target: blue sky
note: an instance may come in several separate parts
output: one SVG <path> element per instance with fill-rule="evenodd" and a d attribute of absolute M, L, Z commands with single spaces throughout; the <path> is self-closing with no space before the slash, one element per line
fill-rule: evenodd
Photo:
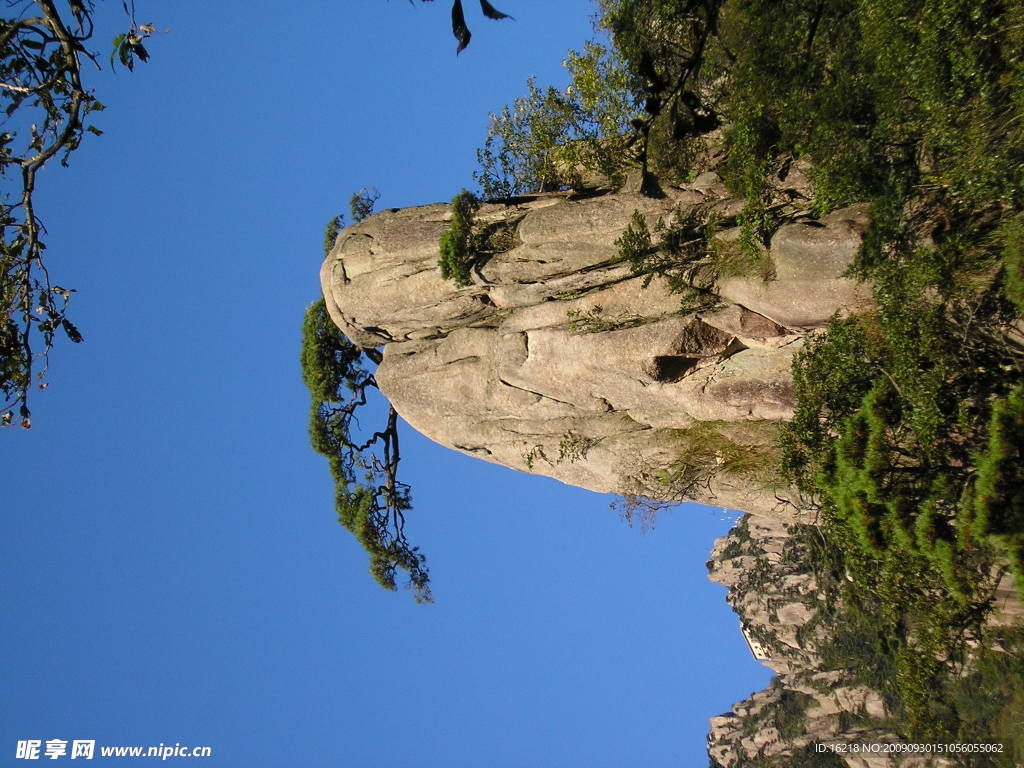
<path fill-rule="evenodd" d="M 33 399 L 33 429 L 0 432 L 5 472 L 2 561 L 5 594 L 0 765 L 13 764 L 17 739 L 94 739 L 100 744 L 212 745 L 211 766 L 326 766 L 400 768 L 480 766 L 703 766 L 707 719 L 767 683 L 770 673 L 750 659 L 721 588 L 706 582 L 704 563 L 711 545 L 733 518 L 704 508 L 684 506 L 645 537 L 620 523 L 607 498 L 446 452 L 411 431 L 403 433 L 403 464 L 415 504 L 407 531 L 429 556 L 436 604 L 417 607 L 407 592 L 387 593 L 372 583 L 361 549 L 335 521 L 327 465 L 307 448 L 307 401 L 297 364 L 302 311 L 315 298 L 324 224 L 360 186 L 377 186 L 382 208 L 436 202 L 469 185 L 490 112 L 517 97 L 532 73 L 543 83 L 564 84 L 561 58 L 590 35 L 588 0 L 503 0 L 516 22 L 488 22 L 466 4 L 474 42 L 456 59 L 447 3 L 200 0 L 137 0 L 139 21 L 152 21 L 162 32 L 149 44 L 153 59 L 134 71 L 87 73 L 106 109 L 95 121 L 105 135 L 87 140 L 65 170 L 55 164 L 39 177 L 37 206 L 49 230 L 49 267 L 56 283 L 77 288 L 72 315 L 87 343 L 57 346 L 48 390 Z M 98 3 L 97 49 L 102 52 L 123 23 L 119 2 Z"/>

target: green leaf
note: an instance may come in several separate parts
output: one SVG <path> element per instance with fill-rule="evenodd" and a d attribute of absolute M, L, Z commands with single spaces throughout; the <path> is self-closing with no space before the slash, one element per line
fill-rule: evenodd
<path fill-rule="evenodd" d="M 113 38 L 113 50 L 111 58 L 113 61 L 113 56 L 118 54 L 122 46 L 125 42 L 127 37 L 125 33 L 121 33 Z"/>
<path fill-rule="evenodd" d="M 94 126 L 90 125 L 86 127 L 87 131 L 97 136 L 101 136 L 104 132 Z"/>

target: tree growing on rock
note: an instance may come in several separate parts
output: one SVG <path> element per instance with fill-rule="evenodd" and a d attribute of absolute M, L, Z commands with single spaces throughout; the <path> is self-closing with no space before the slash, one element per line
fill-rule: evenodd
<path fill-rule="evenodd" d="M 572 79 L 567 89 L 539 88 L 533 78 L 527 81 L 527 94 L 492 116 L 485 144 L 477 153 L 481 170 L 475 175 L 485 197 L 495 198 L 588 185 L 588 179 L 602 179 L 602 183 L 621 184 L 629 167 L 641 168 L 644 192 L 658 194 L 654 177 L 683 178 L 690 171 L 694 154 L 685 142 L 719 127 L 720 121 L 715 102 L 729 54 L 718 39 L 718 25 L 723 0 L 600 0 L 595 26 L 600 36 L 580 52 L 570 51 L 564 63 Z M 601 41 L 610 36 L 611 46 Z"/>
<path fill-rule="evenodd" d="M 340 523 L 355 536 L 369 554 L 371 575 L 386 589 L 396 590 L 398 571 L 405 571 L 417 602 L 431 601 L 426 558 L 410 545 L 404 533 L 405 514 L 411 507 L 410 488 L 398 479 L 400 456 L 397 412 L 389 403 L 383 426 L 371 432 L 362 428 L 356 414 L 367 415 L 370 392 L 378 387 L 373 374 L 382 357 L 378 350 L 357 348 L 332 321 L 321 298 L 307 309 L 303 325 L 300 359 L 303 379 L 312 397 L 309 427 L 312 448 L 326 458 L 335 484 L 335 505 Z M 380 194 L 375 187 L 361 188 L 350 197 L 349 210 L 354 225 L 371 214 Z M 342 213 L 328 221 L 323 250 L 326 257 L 345 222 Z"/>
<path fill-rule="evenodd" d="M 439 254 L 438 265 L 442 278 L 453 281 L 457 288 L 471 285 L 470 267 L 475 257 L 475 240 L 473 229 L 473 216 L 480 204 L 476 197 L 464 189 L 453 198 L 451 205 L 452 216 L 450 225 L 442 234 L 439 240 Z"/>
<path fill-rule="evenodd" d="M 614 51 L 597 42 L 588 42 L 581 51 L 570 50 L 563 62 L 571 77 L 570 85 L 563 90 L 537 87 L 535 77 L 527 79 L 527 93 L 491 116 L 484 146 L 476 151 L 480 169 L 474 175 L 485 198 L 506 198 L 525 193 L 542 192 L 583 185 L 589 177 L 602 177 L 612 181 L 619 180 L 631 158 L 628 150 L 630 125 L 639 112 L 623 62 Z"/>
<path fill-rule="evenodd" d="M 370 571 L 377 582 L 387 589 L 396 590 L 398 571 L 404 571 L 417 602 L 431 602 L 426 558 L 408 540 L 405 533 L 405 512 L 411 508 L 410 487 L 398 479 L 400 456 L 397 412 L 389 405 L 383 424 L 372 430 L 362 429 L 356 414 L 366 415 L 369 393 L 377 387 L 373 372 L 381 359 L 380 351 L 354 346 L 333 323 L 321 298 L 306 310 L 302 334 L 301 365 L 303 379 L 312 397 L 309 430 L 312 447 L 327 459 L 335 485 L 335 504 L 339 522 L 357 538 L 370 556 Z"/>

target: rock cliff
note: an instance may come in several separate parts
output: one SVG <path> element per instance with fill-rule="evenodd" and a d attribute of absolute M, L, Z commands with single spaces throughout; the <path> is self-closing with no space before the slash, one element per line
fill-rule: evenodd
<path fill-rule="evenodd" d="M 708 564 L 710 579 L 729 588 L 728 601 L 738 615 L 745 634 L 767 658 L 762 661 L 778 673 L 769 687 L 736 704 L 731 711 L 712 718 L 707 742 L 711 765 L 720 768 L 789 768 L 794 765 L 815 765 L 839 768 L 945 768 L 956 763 L 942 756 L 884 752 L 836 753 L 832 749 L 849 749 L 849 745 L 899 745 L 905 742 L 893 732 L 882 693 L 854 679 L 850 670 L 830 669 L 822 657 L 823 650 L 845 629 L 841 608 L 815 576 L 806 536 L 818 535 L 805 525 L 791 531 L 783 523 L 768 518 L 745 516 L 728 535 L 715 543 Z"/>
<path fill-rule="evenodd" d="M 657 199 L 623 191 L 543 194 L 481 205 L 475 222 L 503 234 L 506 248 L 473 265 L 471 286 L 459 289 L 439 275 L 438 240 L 451 218 L 448 204 L 383 211 L 341 232 L 320 273 L 330 316 L 356 345 L 385 348 L 376 377 L 381 389 L 408 423 L 432 440 L 470 455 L 600 492 L 631 493 L 673 501 L 687 499 L 791 519 L 790 493 L 757 467 L 769 465 L 778 423 L 790 416 L 794 405 L 789 365 L 806 332 L 822 327 L 832 314 L 868 301 L 864 287 L 843 276 L 868 225 L 865 205 L 837 211 L 818 221 L 796 215 L 776 232 L 767 251 L 766 277 L 723 276 L 712 251 L 735 246 L 742 202 L 729 197 L 719 177 L 711 171 Z M 700 308 L 687 308 L 661 277 L 648 285 L 621 259 L 616 244 L 637 210 L 654 230 L 657 221 L 683 215 L 718 224 L 706 258 L 687 272 L 686 283 L 701 292 Z M 738 456 L 766 458 L 764 462 L 730 460 Z"/>

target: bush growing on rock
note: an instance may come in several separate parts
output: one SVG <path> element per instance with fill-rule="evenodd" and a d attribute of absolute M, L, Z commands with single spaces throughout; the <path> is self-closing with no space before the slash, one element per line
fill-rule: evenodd
<path fill-rule="evenodd" d="M 442 234 L 439 241 L 439 255 L 438 266 L 444 279 L 452 280 L 457 287 L 464 287 L 471 284 L 470 267 L 476 255 L 476 239 L 473 232 L 473 217 L 479 206 L 478 198 L 464 189 L 451 200 L 451 221 L 449 226 Z"/>

